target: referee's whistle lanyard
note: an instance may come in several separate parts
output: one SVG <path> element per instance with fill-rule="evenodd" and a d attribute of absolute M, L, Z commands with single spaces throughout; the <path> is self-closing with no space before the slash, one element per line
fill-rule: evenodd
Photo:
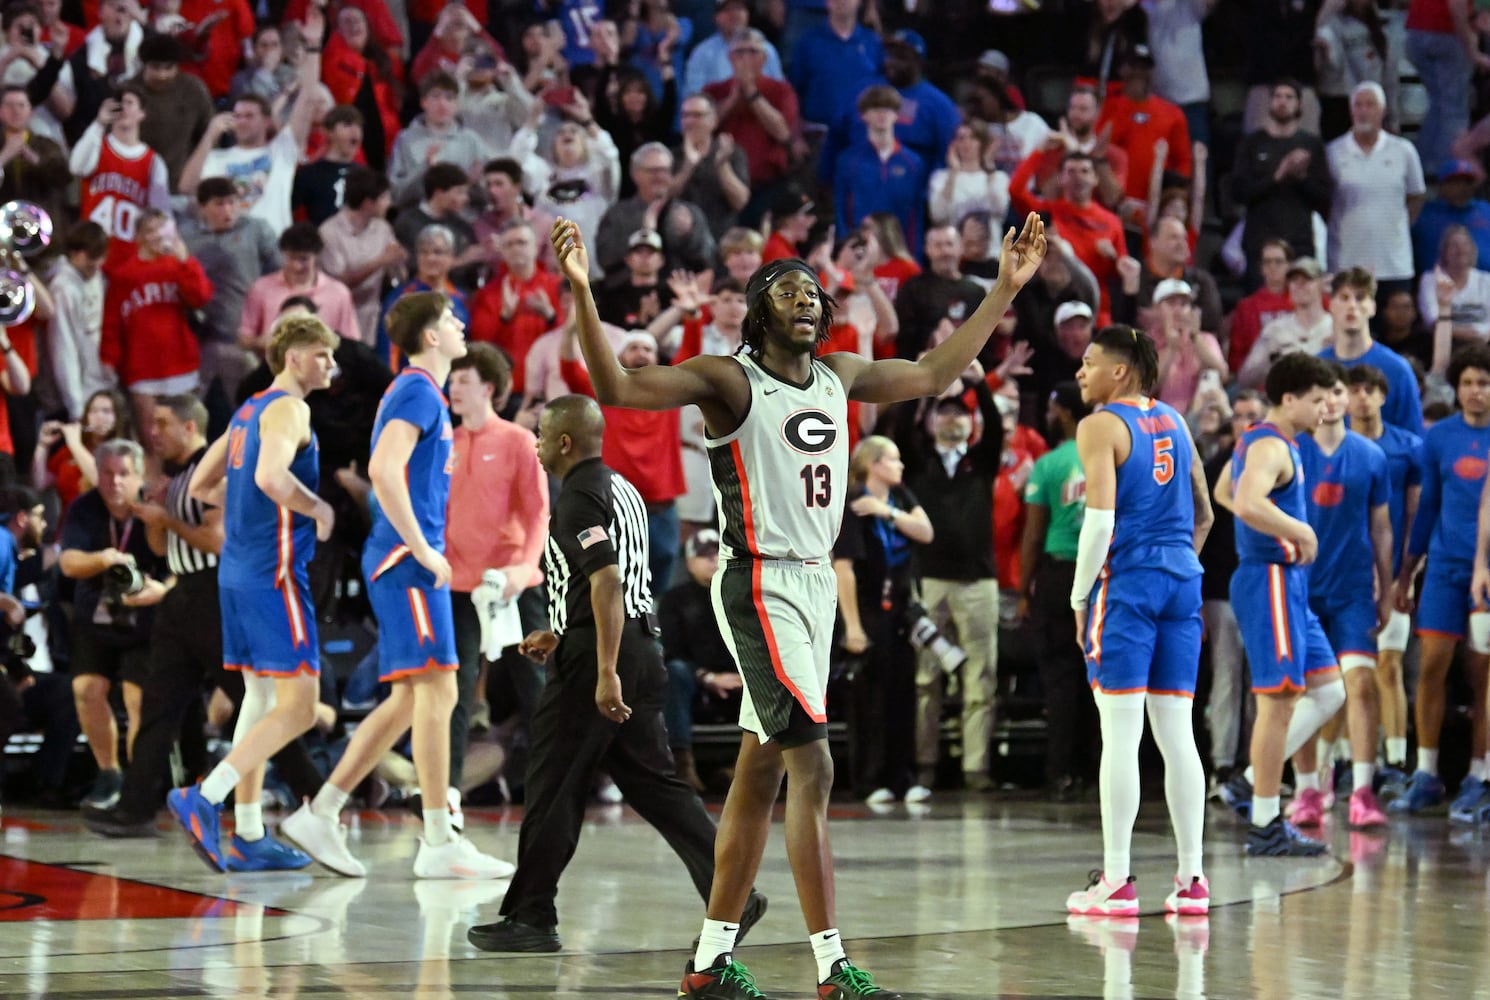
<path fill-rule="evenodd" d="M 886 575 L 882 590 L 882 610 L 888 612 L 893 609 L 893 592 L 892 571 L 902 566 L 909 559 L 910 541 L 893 526 L 893 515 L 890 519 L 874 518 L 874 526 L 885 557 Z M 885 501 L 893 510 L 897 509 L 892 494 Z"/>

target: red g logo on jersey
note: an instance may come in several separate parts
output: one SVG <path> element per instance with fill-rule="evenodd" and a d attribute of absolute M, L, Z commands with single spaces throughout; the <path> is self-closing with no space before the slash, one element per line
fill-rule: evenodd
<path fill-rule="evenodd" d="M 1317 507 L 1333 507 L 1338 505 L 1344 500 L 1344 484 L 1333 482 L 1322 482 L 1315 485 L 1312 492 L 1312 500 Z"/>
<path fill-rule="evenodd" d="M 1483 459 L 1467 455 L 1457 459 L 1453 466 L 1453 471 L 1456 476 L 1467 481 L 1476 481 L 1484 478 L 1487 470 L 1487 462 Z"/>
<path fill-rule="evenodd" d="M 821 409 L 806 409 L 793 412 L 783 422 L 781 430 L 782 437 L 789 447 L 801 454 L 819 455 L 830 451 L 837 442 L 839 431 L 831 416 Z"/>

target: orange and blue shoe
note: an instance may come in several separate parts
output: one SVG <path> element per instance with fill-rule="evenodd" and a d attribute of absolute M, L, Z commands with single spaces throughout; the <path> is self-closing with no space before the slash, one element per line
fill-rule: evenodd
<path fill-rule="evenodd" d="M 167 797 L 167 806 L 186 832 L 196 853 L 214 872 L 223 872 L 227 869 L 220 843 L 220 819 L 221 805 L 215 805 L 204 799 L 198 784 L 172 790 Z"/>
<path fill-rule="evenodd" d="M 303 851 L 266 835 L 255 841 L 245 841 L 235 833 L 229 841 L 225 854 L 226 869 L 231 872 L 253 872 L 298 870 L 309 866 L 313 859 Z"/>
<path fill-rule="evenodd" d="M 1139 913 L 1139 903 L 1136 891 L 1136 877 L 1130 875 L 1124 881 L 1114 882 L 1108 881 L 1101 869 L 1094 869 L 1089 874 L 1089 883 L 1085 890 L 1071 893 L 1067 900 L 1067 909 L 1071 915 L 1098 917 L 1136 917 Z"/>

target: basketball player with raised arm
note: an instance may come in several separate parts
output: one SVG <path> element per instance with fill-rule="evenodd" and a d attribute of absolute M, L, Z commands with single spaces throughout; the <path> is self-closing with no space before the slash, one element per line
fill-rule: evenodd
<path fill-rule="evenodd" d="M 276 376 L 271 387 L 247 400 L 234 415 L 228 431 L 206 451 L 189 485 L 192 498 L 224 509 L 224 539 L 219 565 L 224 668 L 243 671 L 245 690 L 231 752 L 199 784 L 174 790 L 168 797 L 169 808 L 188 833 L 194 849 L 216 871 L 226 870 L 224 851 L 219 842 L 219 813 L 228 793 L 236 789 L 237 810 L 258 806 L 267 759 L 312 727 L 319 690 L 319 652 L 315 614 L 309 591 L 307 568 L 317 541 L 330 538 L 335 511 L 318 494 L 318 448 L 305 396 L 330 384 L 339 336 L 313 315 L 284 317 L 271 332 L 266 361 Z M 282 844 L 288 861 L 306 856 Z"/>
<path fill-rule="evenodd" d="M 1203 631 L 1200 550 L 1213 519 L 1202 462 L 1180 412 L 1150 396 L 1158 380 L 1158 350 L 1147 335 L 1123 324 L 1099 330 L 1086 350 L 1077 377 L 1084 401 L 1102 408 L 1077 424 L 1076 445 L 1086 480 L 1086 503 L 1070 600 L 1099 715 L 1102 739 L 1099 785 L 1103 825 L 1104 864 L 1086 889 L 1068 896 L 1068 911 L 1075 915 L 1137 917 L 1140 906 L 1130 865 L 1131 840 L 1140 800 L 1138 757 L 1146 710 L 1166 767 L 1165 792 L 1177 845 L 1178 869 L 1166 911 L 1189 917 L 1208 914 L 1209 893 L 1201 862 L 1206 781 L 1194 738 L 1193 705 Z"/>
<path fill-rule="evenodd" d="M 834 769 L 827 742 L 825 699 L 836 606 L 836 583 L 829 552 L 841 526 L 849 454 L 847 401 L 886 403 L 937 395 L 954 383 L 979 352 L 1017 293 L 1035 272 L 1047 248 L 1043 225 L 1032 212 L 1017 239 L 1012 228 L 1003 239 L 998 281 L 979 307 L 950 337 L 919 360 L 870 361 L 849 352 L 814 356 L 832 324 L 834 304 L 807 263 L 793 259 L 775 260 L 755 272 L 747 286 L 742 352 L 730 357 L 700 356 L 669 367 L 622 368 L 603 332 L 589 281 L 589 255 L 575 223 L 560 218 L 551 234 L 558 261 L 573 290 L 580 344 L 599 403 L 657 411 L 697 403 L 704 417 L 710 465 L 721 518 L 721 566 L 712 583 L 714 611 L 744 681 L 741 708 L 742 744 L 716 842 L 716 871 L 702 934 L 678 995 L 699 1000 L 740 1000 L 765 996 L 733 953 L 739 922 L 761 861 L 783 776 L 789 776 L 786 809 L 787 850 L 816 962 L 819 1000 L 865 997 L 898 1000 L 847 959 L 835 922 L 833 861 L 826 820 Z"/>
<path fill-rule="evenodd" d="M 452 827 L 447 795 L 450 757 L 449 722 L 457 699 L 455 642 L 448 563 L 444 555 L 446 511 L 452 467 L 453 428 L 443 390 L 453 360 L 466 354 L 464 325 L 452 312 L 450 299 L 440 292 L 418 292 L 401 297 L 387 313 L 385 326 L 392 341 L 409 363 L 386 389 L 375 418 L 368 471 L 372 485 L 371 528 L 361 561 L 370 601 L 378 623 L 379 678 L 392 692 L 358 727 L 340 761 L 316 796 L 284 821 L 280 831 L 327 868 L 352 878 L 366 875 L 365 866 L 348 851 L 338 817 L 353 791 L 411 726 L 413 757 L 422 795 L 424 830 L 412 870 L 416 878 L 496 878 L 511 875 L 514 866 L 481 853 Z"/>

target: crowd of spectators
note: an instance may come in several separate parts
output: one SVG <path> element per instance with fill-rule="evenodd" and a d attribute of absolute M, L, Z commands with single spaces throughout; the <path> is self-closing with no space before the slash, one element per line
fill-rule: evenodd
<path fill-rule="evenodd" d="M 998 243 L 1007 224 L 1032 210 L 1046 216 L 1051 252 L 965 377 L 940 398 L 894 408 L 851 407 L 857 491 L 846 519 L 841 595 L 858 793 L 923 798 L 941 778 L 943 715 L 956 715 L 964 784 L 988 788 L 1002 629 L 1044 638 L 1039 672 L 1054 737 L 1045 779 L 1064 795 L 1091 776 L 1092 756 L 1072 733 L 1089 729 L 1045 592 L 1059 584 L 1081 472 L 1060 448 L 1083 409 L 1069 386 L 1094 327 L 1125 321 L 1160 345 L 1160 397 L 1187 414 L 1206 458 L 1227 452 L 1235 410 L 1281 352 L 1330 348 L 1329 275 L 1362 266 L 1377 279 L 1376 339 L 1415 367 L 1425 402 L 1438 398 L 1452 348 L 1490 338 L 1490 204 L 1479 198 L 1490 123 L 1470 124 L 1489 68 L 1490 5 L 1464 0 L 1084 0 L 927 4 L 858 0 L 632 2 L 451 0 L 13 0 L 0 10 L 0 200 L 27 199 L 50 212 L 59 237 L 31 266 L 36 314 L 5 331 L 0 484 L 21 490 L 7 507 L 19 551 L 38 561 L 29 601 L 56 672 L 72 670 L 78 717 L 101 769 L 117 767 L 109 695 L 136 720 L 139 679 L 122 667 L 100 683 L 76 665 L 101 659 L 69 621 L 95 614 L 89 583 L 104 564 L 70 555 L 144 545 L 126 531 L 172 470 L 153 432 L 157 399 L 196 393 L 216 433 L 241 399 L 268 382 L 261 353 L 280 315 L 312 310 L 342 337 L 336 385 L 311 403 L 321 446 L 322 490 L 350 515 L 318 564 L 322 617 L 345 624 L 363 612 L 355 566 L 369 431 L 379 393 L 402 363 L 382 318 L 409 291 L 446 292 L 472 341 L 492 345 L 502 364 L 479 366 L 499 421 L 531 432 L 546 399 L 590 389 L 547 235 L 555 217 L 574 219 L 590 246 L 600 316 L 623 364 L 637 366 L 738 349 L 747 278 L 762 262 L 797 255 L 811 262 L 840 306 L 828 349 L 914 359 L 971 316 L 997 274 Z M 728 721 L 739 684 L 706 630 L 700 587 L 718 547 L 700 416 L 607 410 L 606 461 L 634 482 L 648 505 L 653 577 L 674 684 L 674 751 L 696 783 L 686 720 Z M 966 663 L 943 670 L 914 633 L 923 617 L 964 650 Z M 39 492 L 63 542 L 32 538 L 28 487 Z M 875 517 L 897 506 L 916 514 L 910 536 L 874 529 Z M 536 561 L 507 575 L 508 599 L 542 587 Z M 485 726 L 484 686 L 463 698 L 473 733 Z M 68 548 L 85 524 L 127 534 Z M 135 565 L 163 580 L 147 546 Z M 18 666 L 9 693 L 37 687 Z M 538 502 L 532 489 L 502 510 Z"/>

